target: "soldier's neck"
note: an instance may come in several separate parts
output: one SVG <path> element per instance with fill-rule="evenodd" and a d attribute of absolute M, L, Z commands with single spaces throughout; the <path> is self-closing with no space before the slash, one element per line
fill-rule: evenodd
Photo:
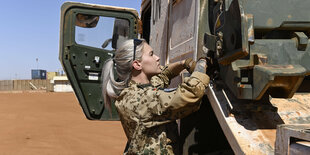
<path fill-rule="evenodd" d="M 142 84 L 146 84 L 150 83 L 150 81 L 146 75 L 141 73 L 142 74 L 133 75 L 135 74 L 132 75 L 131 80 L 135 81 L 137 83 Z"/>

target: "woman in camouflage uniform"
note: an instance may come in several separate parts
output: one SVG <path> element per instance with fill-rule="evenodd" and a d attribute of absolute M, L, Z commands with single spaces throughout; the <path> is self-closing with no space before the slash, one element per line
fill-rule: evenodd
<path fill-rule="evenodd" d="M 179 154 L 178 141 L 178 133 L 176 120 L 182 118 L 199 109 L 200 101 L 209 82 L 209 78 L 206 74 L 207 63 L 205 59 L 200 59 L 197 63 L 189 59 L 174 63 L 164 67 L 159 66 L 159 57 L 154 54 L 152 48 L 143 40 L 129 40 L 124 42 L 123 46 L 116 51 L 114 58 L 107 60 L 103 70 L 103 94 L 105 103 L 110 107 L 111 99 L 115 99 L 115 104 L 128 140 L 127 146 L 125 150 L 124 154 Z M 171 79 L 178 75 L 183 69 L 187 69 L 190 73 L 193 72 L 189 78 L 179 85 L 177 89 L 168 91 L 164 88 L 167 88 Z M 114 70 L 118 76 L 118 80 L 114 81 Z"/>

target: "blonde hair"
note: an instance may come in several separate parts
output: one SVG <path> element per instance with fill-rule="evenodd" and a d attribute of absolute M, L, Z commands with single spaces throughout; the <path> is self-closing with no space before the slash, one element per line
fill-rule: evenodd
<path fill-rule="evenodd" d="M 122 90 L 128 86 L 128 82 L 130 81 L 131 77 L 131 72 L 133 68 L 132 65 L 133 59 L 134 45 L 134 41 L 135 40 L 131 39 L 126 41 L 115 51 L 115 56 L 107 60 L 106 61 L 103 67 L 102 72 L 102 94 L 104 99 L 105 107 L 109 109 L 111 113 L 111 104 L 113 99 L 117 98 Z M 136 48 L 135 60 L 141 60 L 142 56 L 142 50 L 145 42 L 143 39 L 143 42 L 139 45 Z M 119 79 L 115 80 L 115 76 L 114 78 L 115 72 L 118 78 Z"/>

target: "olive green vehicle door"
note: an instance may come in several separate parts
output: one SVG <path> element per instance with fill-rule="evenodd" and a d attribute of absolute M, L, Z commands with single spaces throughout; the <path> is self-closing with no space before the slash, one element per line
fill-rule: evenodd
<path fill-rule="evenodd" d="M 105 106 L 102 95 L 102 68 L 106 60 L 112 57 L 114 52 L 120 43 L 127 39 L 137 37 L 137 26 L 138 14 L 136 10 L 132 9 L 107 6 L 86 4 L 71 2 L 67 2 L 62 5 L 61 12 L 60 37 L 60 47 L 59 58 L 64 69 L 71 84 L 84 113 L 88 119 L 113 120 L 118 120 L 119 118 L 113 103 L 111 112 Z"/>

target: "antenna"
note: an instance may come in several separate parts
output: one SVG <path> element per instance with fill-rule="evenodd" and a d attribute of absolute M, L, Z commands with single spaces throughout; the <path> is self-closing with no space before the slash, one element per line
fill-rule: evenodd
<path fill-rule="evenodd" d="M 36 58 L 37 68 L 38 71 L 38 58 Z"/>

